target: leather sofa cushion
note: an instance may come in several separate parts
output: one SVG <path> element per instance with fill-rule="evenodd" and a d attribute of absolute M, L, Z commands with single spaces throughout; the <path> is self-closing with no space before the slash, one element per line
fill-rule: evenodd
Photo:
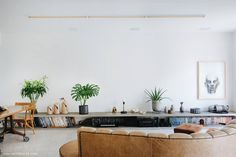
<path fill-rule="evenodd" d="M 114 135 L 128 135 L 130 133 L 128 131 L 122 130 L 115 130 L 111 133 Z"/>
<path fill-rule="evenodd" d="M 236 129 L 234 128 L 226 127 L 220 130 L 224 132 L 225 132 L 230 135 L 232 134 L 236 134 Z"/>
<path fill-rule="evenodd" d="M 150 133 L 149 132 L 148 137 L 163 138 L 169 138 L 167 134 L 159 133 Z"/>
<path fill-rule="evenodd" d="M 191 134 L 192 138 L 197 139 L 210 139 L 213 137 L 207 133 L 193 133 Z"/>
<path fill-rule="evenodd" d="M 173 133 L 175 134 L 171 134 L 170 133 L 169 138 L 174 139 L 180 139 L 178 138 L 184 139 L 188 139 L 192 138 L 192 136 L 187 134 L 181 133 Z"/>
<path fill-rule="evenodd" d="M 225 136 L 227 135 L 227 133 L 219 130 L 215 130 L 217 131 L 207 132 L 214 138 Z"/>
<path fill-rule="evenodd" d="M 102 133 L 111 134 L 112 132 L 112 130 L 111 129 L 103 128 L 98 128 L 96 131 L 96 133 Z"/>
<path fill-rule="evenodd" d="M 147 136 L 147 133 L 140 131 L 133 131 L 129 133 L 129 135 L 134 136 Z"/>
<path fill-rule="evenodd" d="M 88 127 L 80 127 L 78 130 L 78 132 L 96 132 L 96 128 Z"/>

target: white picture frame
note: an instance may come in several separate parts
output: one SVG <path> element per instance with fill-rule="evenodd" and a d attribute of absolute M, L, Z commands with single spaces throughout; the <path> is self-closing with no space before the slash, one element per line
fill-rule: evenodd
<path fill-rule="evenodd" d="M 225 62 L 221 61 L 199 61 L 198 64 L 198 99 L 208 99 L 206 100 L 213 99 L 225 99 L 226 97 L 226 66 Z"/>

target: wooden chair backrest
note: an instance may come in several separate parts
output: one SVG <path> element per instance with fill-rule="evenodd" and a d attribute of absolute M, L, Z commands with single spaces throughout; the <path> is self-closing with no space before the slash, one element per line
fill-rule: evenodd
<path fill-rule="evenodd" d="M 25 115 L 29 114 L 32 119 L 34 116 L 34 114 L 36 107 L 35 103 L 25 102 L 16 102 L 15 105 L 18 106 L 23 106 L 27 107 L 25 114 Z"/>

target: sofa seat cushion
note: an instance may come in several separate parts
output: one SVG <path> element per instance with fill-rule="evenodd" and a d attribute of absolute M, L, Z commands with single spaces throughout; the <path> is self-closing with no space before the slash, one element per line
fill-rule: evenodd
<path fill-rule="evenodd" d="M 150 133 L 149 132 L 148 137 L 163 138 L 169 138 L 167 134 L 159 133 Z"/>
<path fill-rule="evenodd" d="M 195 139 L 210 139 L 213 137 L 207 133 L 192 133 L 191 136 Z"/>
<path fill-rule="evenodd" d="M 169 137 L 171 139 L 188 139 L 192 138 L 192 136 L 184 133 L 173 133 L 175 134 L 170 134 Z"/>
<path fill-rule="evenodd" d="M 78 152 L 78 140 L 72 140 L 74 141 L 70 141 L 60 147 L 59 151 L 60 157 L 78 157 L 79 153 Z"/>
<path fill-rule="evenodd" d="M 224 132 L 225 132 L 230 135 L 232 134 L 236 134 L 236 129 L 234 128 L 226 127 L 220 130 Z"/>
<path fill-rule="evenodd" d="M 96 131 L 96 133 L 98 133 L 111 134 L 112 132 L 112 130 L 107 128 L 98 128 Z"/>
<path fill-rule="evenodd" d="M 227 133 L 223 131 L 217 130 L 216 131 L 208 132 L 213 138 L 215 138 L 225 136 L 227 135 Z"/>
<path fill-rule="evenodd" d="M 78 132 L 96 132 L 96 128 L 88 127 L 80 127 L 78 130 Z"/>
<path fill-rule="evenodd" d="M 140 131 L 133 131 L 128 134 L 131 136 L 147 136 L 147 133 Z"/>
<path fill-rule="evenodd" d="M 128 131 L 124 130 L 115 130 L 111 133 L 114 135 L 128 135 L 130 133 Z"/>

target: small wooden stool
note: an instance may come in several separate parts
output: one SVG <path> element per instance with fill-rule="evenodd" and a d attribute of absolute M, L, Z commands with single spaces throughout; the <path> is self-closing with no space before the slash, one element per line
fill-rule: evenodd
<path fill-rule="evenodd" d="M 188 134 L 195 133 L 201 131 L 201 129 L 204 127 L 202 125 L 192 124 L 182 124 L 180 125 L 175 128 L 174 129 L 174 133 L 184 133 Z"/>

